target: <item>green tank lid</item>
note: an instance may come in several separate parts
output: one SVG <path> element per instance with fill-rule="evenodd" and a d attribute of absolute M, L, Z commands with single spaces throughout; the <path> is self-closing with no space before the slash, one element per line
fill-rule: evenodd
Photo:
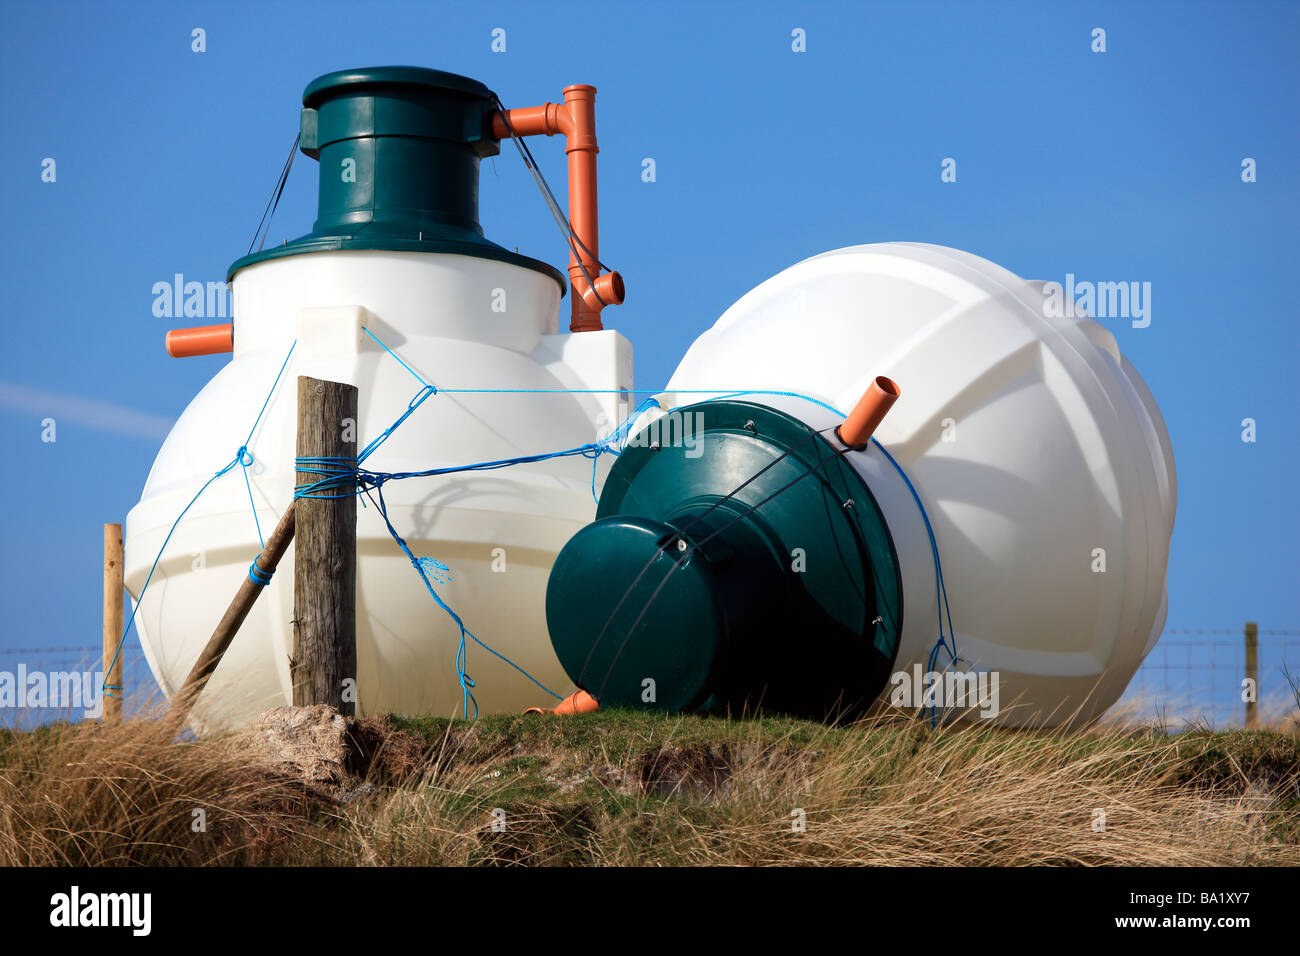
<path fill-rule="evenodd" d="M 888 526 L 868 486 L 832 443 L 795 417 L 754 402 L 718 400 L 681 408 L 694 436 L 689 446 L 680 427 L 643 431 L 618 457 L 605 484 L 595 522 L 574 535 L 557 558 L 547 586 L 546 613 L 551 642 L 568 677 L 607 706 L 680 710 L 763 708 L 814 717 L 859 712 L 884 689 L 896 657 L 903 618 L 901 576 Z"/>
<path fill-rule="evenodd" d="M 243 267 L 278 257 L 333 250 L 390 250 L 456 254 L 507 262 L 547 274 L 557 282 L 563 296 L 566 284 L 563 274 L 546 263 L 514 253 L 485 238 L 478 220 L 479 159 L 499 154 L 499 142 L 492 134 L 491 117 L 497 108 L 496 96 L 486 86 L 470 78 L 432 69 L 398 66 L 339 71 L 314 79 L 304 91 L 299 144 L 301 151 L 319 162 L 318 215 L 310 234 L 239 259 L 228 268 L 228 280 Z"/>
<path fill-rule="evenodd" d="M 692 553 L 665 546 L 675 543 L 680 529 L 648 518 L 613 516 L 586 526 L 565 548 L 578 559 L 558 561 L 547 586 L 547 615 L 567 636 L 592 635 L 601 624 L 596 618 L 613 610 L 611 600 L 625 593 L 632 594 L 598 642 L 577 641 L 565 655 L 576 672 L 598 688 L 611 662 L 618 659 L 623 666 L 611 689 L 605 686 L 606 699 L 624 702 L 644 696 L 646 677 L 655 680 L 657 704 L 668 711 L 691 710 L 703 704 L 726 643 L 727 610 L 721 600 L 724 590 L 712 563 Z M 643 598 L 661 584 L 668 585 L 652 603 Z M 577 627 L 569 626 L 573 611 L 578 611 L 583 623 Z M 599 577 L 599 591 L 592 591 L 593 577 Z M 642 580 L 650 589 L 642 592 Z"/>

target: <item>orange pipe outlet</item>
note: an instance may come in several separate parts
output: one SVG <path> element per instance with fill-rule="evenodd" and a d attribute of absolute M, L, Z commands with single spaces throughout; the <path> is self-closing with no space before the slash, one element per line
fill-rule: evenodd
<path fill-rule="evenodd" d="M 548 102 L 542 106 L 507 110 L 503 119 L 501 112 L 492 116 L 492 133 L 498 139 L 509 138 L 511 127 L 519 136 L 564 134 L 567 138 L 572 128 L 571 116 L 564 106 Z M 510 120 L 507 127 L 506 119 Z"/>
<path fill-rule="evenodd" d="M 878 376 L 872 383 L 842 424 L 836 428 L 836 436 L 847 446 L 855 450 L 865 449 L 873 433 L 901 394 L 899 386 L 888 377 Z"/>
<path fill-rule="evenodd" d="M 560 715 L 595 712 L 599 710 L 599 702 L 586 691 L 579 690 L 565 699 L 553 709 L 535 707 L 529 708 L 523 713 L 556 714 Z"/>
<path fill-rule="evenodd" d="M 598 322 L 600 309 L 607 305 L 618 305 L 623 303 L 625 295 L 625 287 L 620 273 L 615 271 L 601 275 L 595 279 L 594 283 L 584 291 L 582 296 L 588 307 L 596 312 Z M 579 278 L 585 281 L 578 270 Z"/>
<path fill-rule="evenodd" d="M 165 338 L 165 348 L 170 356 L 176 358 L 233 352 L 233 324 L 225 324 L 172 330 L 167 332 Z"/>
<path fill-rule="evenodd" d="M 575 236 L 570 248 L 571 332 L 602 330 L 601 310 L 607 305 L 622 304 L 625 292 L 623 281 L 617 273 L 600 274 L 596 158 L 599 151 L 595 130 L 595 86 L 571 85 L 563 89 L 565 103 L 507 110 L 492 117 L 492 133 L 499 139 L 509 138 L 512 129 L 517 136 L 564 134 L 566 140 L 569 186 L 569 218 Z"/>

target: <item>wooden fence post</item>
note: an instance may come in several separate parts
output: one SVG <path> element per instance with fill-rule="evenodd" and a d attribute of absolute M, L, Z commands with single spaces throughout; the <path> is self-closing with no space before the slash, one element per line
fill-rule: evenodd
<path fill-rule="evenodd" d="M 102 637 L 103 673 L 101 692 L 103 704 L 102 718 L 105 722 L 121 720 L 123 697 L 123 662 L 119 647 L 123 640 L 123 596 L 124 582 L 122 525 L 118 523 L 107 523 L 103 526 L 104 536 L 103 595 L 103 633 Z"/>
<path fill-rule="evenodd" d="M 346 478 L 338 487 L 321 489 L 317 496 L 298 497 L 295 558 L 293 654 L 290 663 L 294 705 L 331 704 L 346 716 L 355 716 L 356 664 L 356 500 L 354 483 Z M 357 452 L 358 389 L 352 385 L 299 376 L 298 385 L 297 457 L 355 460 Z M 320 473 L 298 470 L 296 484 L 301 487 L 323 480 Z"/>
<path fill-rule="evenodd" d="M 1245 627 L 1245 663 L 1246 677 L 1251 683 L 1253 694 L 1250 699 L 1246 701 L 1245 712 L 1245 724 L 1247 729 L 1256 729 L 1259 723 L 1258 706 L 1258 698 L 1260 694 L 1258 679 L 1258 658 L 1257 639 L 1258 631 L 1256 622 L 1246 622 Z"/>

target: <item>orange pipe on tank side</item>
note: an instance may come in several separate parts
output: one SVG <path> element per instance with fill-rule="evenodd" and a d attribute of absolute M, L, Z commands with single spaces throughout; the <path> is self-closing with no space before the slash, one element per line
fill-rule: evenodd
<path fill-rule="evenodd" d="M 176 358 L 233 352 L 233 324 L 225 324 L 172 330 L 167 332 L 165 338 L 165 347 L 169 355 Z"/>
<path fill-rule="evenodd" d="M 855 450 L 861 450 L 865 448 L 875 430 L 901 394 L 898 384 L 884 376 L 877 376 L 842 424 L 836 428 L 836 435 L 844 444 Z"/>
<path fill-rule="evenodd" d="M 534 713 L 560 715 L 595 712 L 599 710 L 599 702 L 586 691 L 578 690 L 552 709 L 536 707 L 529 708 L 524 711 L 525 714 Z"/>
<path fill-rule="evenodd" d="M 541 106 L 506 110 L 504 116 L 499 112 L 492 116 L 492 132 L 498 139 L 509 138 L 512 129 L 517 136 L 563 134 L 566 138 L 569 186 L 569 217 L 575 237 L 570 250 L 571 332 L 602 330 L 601 311 L 607 305 L 622 304 L 625 291 L 621 277 L 614 273 L 600 274 L 596 158 L 599 151 L 595 131 L 595 86 L 578 84 L 564 87 L 564 104 L 547 103 Z"/>

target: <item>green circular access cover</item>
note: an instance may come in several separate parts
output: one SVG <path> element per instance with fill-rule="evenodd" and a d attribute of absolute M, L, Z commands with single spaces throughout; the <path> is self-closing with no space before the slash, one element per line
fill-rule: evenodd
<path fill-rule="evenodd" d="M 572 661 L 577 667 L 575 678 L 591 679 L 600 691 L 624 699 L 654 696 L 665 710 L 687 710 L 702 705 L 725 640 L 726 612 L 713 565 L 685 550 L 679 550 L 677 529 L 661 522 L 637 517 L 613 517 L 586 526 L 567 546 L 581 555 L 600 555 L 599 566 L 582 559 L 560 563 L 550 578 L 547 597 L 548 618 L 563 619 L 568 608 L 593 602 L 592 587 L 598 577 L 601 614 L 607 609 L 609 626 L 595 635 L 583 661 Z M 638 662 L 644 659 L 643 644 L 654 644 L 658 649 L 652 673 L 638 674 Z M 629 595 L 620 607 L 610 604 L 617 595 Z M 628 667 L 618 667 L 621 657 L 626 655 Z M 606 681 L 606 676 L 616 680 L 612 689 Z"/>
<path fill-rule="evenodd" d="M 648 707 L 665 710 L 761 708 L 816 717 L 861 712 L 885 686 L 896 655 L 902 623 L 902 586 L 892 539 L 875 499 L 857 471 L 844 458 L 845 449 L 783 412 L 752 402 L 718 400 L 675 410 L 633 438 L 610 471 L 594 523 L 578 533 L 559 554 L 548 585 L 546 609 L 552 644 L 569 677 L 607 706 Z"/>
<path fill-rule="evenodd" d="M 308 84 L 303 94 L 303 106 L 315 107 L 327 99 L 348 91 L 355 92 L 363 90 L 371 91 L 402 87 L 454 91 L 482 99 L 491 99 L 494 95 L 490 89 L 479 81 L 458 74 L 429 68 L 406 66 L 388 66 L 336 71 L 320 76 Z"/>

